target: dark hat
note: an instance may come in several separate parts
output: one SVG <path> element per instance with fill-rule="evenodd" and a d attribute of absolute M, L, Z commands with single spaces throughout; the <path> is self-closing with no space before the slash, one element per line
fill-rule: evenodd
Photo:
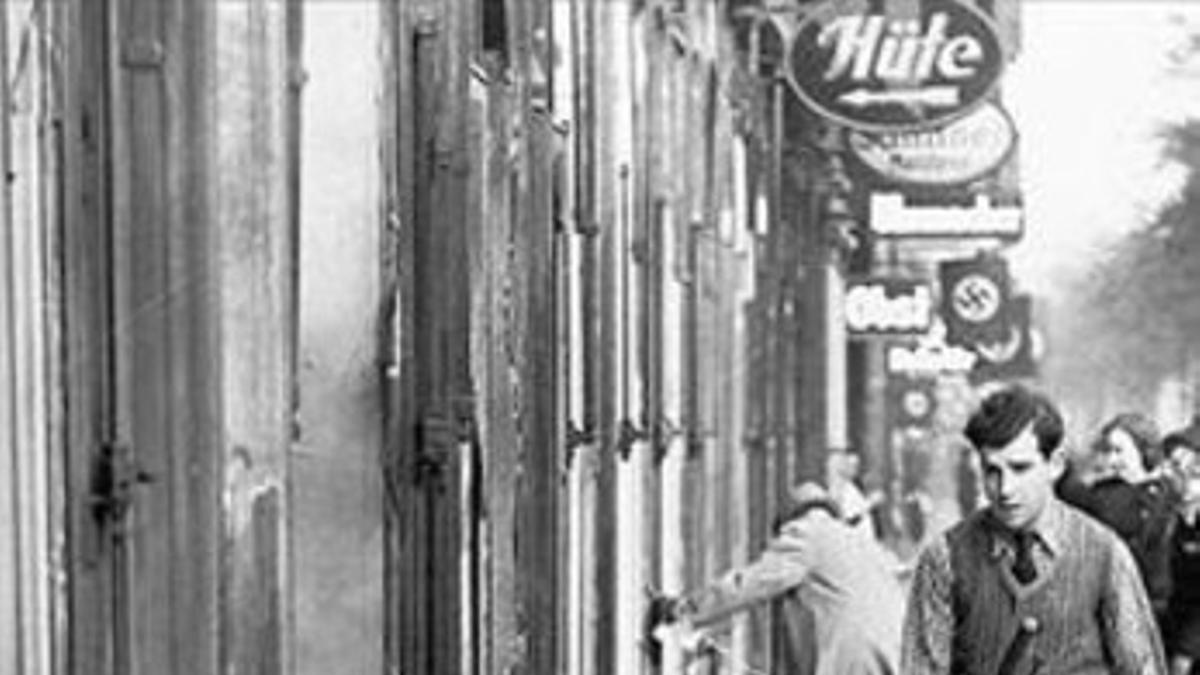
<path fill-rule="evenodd" d="M 806 481 L 797 486 L 793 487 L 790 491 L 793 505 L 797 508 L 808 508 L 819 505 L 831 505 L 835 503 L 827 490 L 822 486 L 817 483 L 810 481 Z"/>
<path fill-rule="evenodd" d="M 817 508 L 824 509 L 836 518 L 840 518 L 840 511 L 835 501 L 826 489 L 818 483 L 807 481 L 789 489 L 789 498 L 774 523 L 773 530 L 777 532 L 785 523 L 802 517 L 810 511 Z"/>
<path fill-rule="evenodd" d="M 1194 452 L 1200 452 L 1200 415 L 1195 415 L 1187 426 L 1167 434 L 1162 441 L 1162 446 L 1165 452 L 1168 454 L 1177 447 L 1185 447 Z"/>

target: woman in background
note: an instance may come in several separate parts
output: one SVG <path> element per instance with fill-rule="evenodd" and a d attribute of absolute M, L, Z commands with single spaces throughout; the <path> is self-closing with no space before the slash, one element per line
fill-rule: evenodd
<path fill-rule="evenodd" d="M 1186 675 L 1196 671 L 1195 663 L 1200 654 L 1200 523 L 1197 517 L 1200 513 L 1200 425 L 1194 420 L 1191 426 L 1169 435 L 1164 439 L 1163 448 L 1170 458 L 1180 484 L 1181 498 L 1177 506 L 1171 541 L 1171 574 L 1173 583 L 1167 613 L 1165 644 L 1169 658 L 1172 675 Z"/>
<path fill-rule="evenodd" d="M 1164 627 L 1168 601 L 1172 590 L 1171 557 L 1171 534 L 1178 494 L 1163 462 L 1164 455 L 1156 425 L 1147 417 L 1138 413 L 1121 413 L 1103 425 L 1093 446 L 1097 479 L 1083 490 L 1061 490 L 1062 497 L 1111 527 L 1122 537 L 1132 551 L 1160 628 Z"/>

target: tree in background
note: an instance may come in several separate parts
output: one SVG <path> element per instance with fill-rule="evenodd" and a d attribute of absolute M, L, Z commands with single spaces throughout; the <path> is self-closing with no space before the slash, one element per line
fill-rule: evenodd
<path fill-rule="evenodd" d="M 1200 397 L 1200 382 L 1187 381 L 1200 375 L 1200 119 L 1191 118 L 1166 125 L 1159 133 L 1161 160 L 1183 169 L 1180 191 L 1150 212 L 1143 225 L 1118 239 L 1100 259 L 1072 284 L 1054 311 L 1056 321 L 1049 341 L 1056 346 L 1053 366 L 1062 382 L 1088 385 L 1098 419 L 1111 413 L 1110 408 L 1134 406 L 1147 411 L 1165 378 L 1180 378 Z M 1200 89 L 1200 27 L 1181 14 L 1172 19 L 1177 35 L 1165 50 L 1167 74 Z"/>
<path fill-rule="evenodd" d="M 1186 373 L 1200 358 L 1200 299 L 1200 119 L 1191 119 L 1165 127 L 1161 134 L 1163 159 L 1184 167 L 1184 181 L 1179 192 L 1153 212 L 1145 225 L 1120 238 L 1105 257 L 1095 264 L 1076 283 L 1060 311 L 1069 319 L 1055 342 L 1072 346 L 1062 367 L 1083 377 L 1083 382 L 1103 374 L 1124 398 L 1148 400 L 1164 377 Z"/>

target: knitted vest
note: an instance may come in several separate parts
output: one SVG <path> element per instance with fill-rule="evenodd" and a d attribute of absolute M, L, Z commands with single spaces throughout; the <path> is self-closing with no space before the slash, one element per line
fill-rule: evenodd
<path fill-rule="evenodd" d="M 1014 675 L 1086 675 L 1109 673 L 1099 621 L 1101 595 L 1110 559 L 1108 542 L 1099 537 L 1085 517 L 1067 508 L 1064 540 L 1049 569 L 1039 566 L 1039 577 L 1030 585 L 1019 589 L 1005 568 L 1012 559 L 993 555 L 991 538 L 980 514 L 976 514 L 947 532 L 953 576 L 952 603 L 955 619 L 951 672 L 960 675 L 996 675 L 1015 641 L 1022 643 L 1013 651 L 1020 656 L 1009 655 L 1005 670 Z"/>

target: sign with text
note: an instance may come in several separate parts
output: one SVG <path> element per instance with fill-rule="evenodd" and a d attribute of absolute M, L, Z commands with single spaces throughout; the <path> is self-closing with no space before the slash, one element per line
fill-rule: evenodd
<path fill-rule="evenodd" d="M 993 206 L 987 195 L 975 195 L 972 206 L 908 206 L 903 195 L 899 193 L 872 193 L 870 200 L 869 225 L 871 231 L 880 236 L 890 237 L 959 238 L 983 237 L 1010 240 L 1019 239 L 1023 233 L 1023 210 L 1019 207 Z"/>
<path fill-rule="evenodd" d="M 923 342 L 916 344 L 890 344 L 885 353 L 886 372 L 890 374 L 916 376 L 934 376 L 942 374 L 963 374 L 971 371 L 979 357 L 974 351 L 963 347 L 941 343 L 930 343 Z"/>
<path fill-rule="evenodd" d="M 973 181 L 997 169 L 1010 155 L 1016 144 L 1017 133 L 1013 122 L 999 105 L 989 102 L 971 113 L 943 127 L 922 131 L 880 133 L 851 132 L 847 144 L 858 159 L 885 179 L 900 183 L 924 185 L 952 185 Z"/>
<path fill-rule="evenodd" d="M 997 84 L 1005 61 L 996 27 L 973 3 L 954 0 L 924 0 L 908 2 L 869 2 L 865 0 L 828 0 L 807 10 L 798 24 L 787 62 L 789 78 L 799 97 L 818 114 L 852 128 L 871 131 L 891 131 L 934 127 L 960 117 L 979 105 Z"/>
<path fill-rule="evenodd" d="M 878 278 L 847 280 L 844 306 L 847 332 L 851 337 L 860 336 L 912 335 L 925 333 L 931 325 L 934 309 L 931 285 L 924 282 L 906 279 Z"/>

